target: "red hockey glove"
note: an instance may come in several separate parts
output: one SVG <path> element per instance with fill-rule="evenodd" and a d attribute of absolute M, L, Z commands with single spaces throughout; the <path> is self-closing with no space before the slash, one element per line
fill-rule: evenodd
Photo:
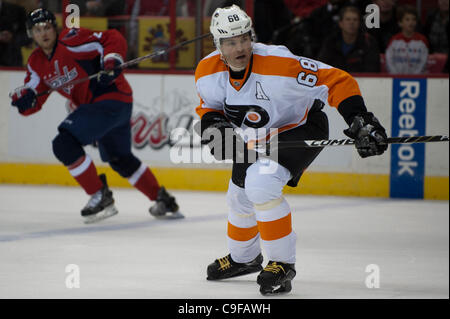
<path fill-rule="evenodd" d="M 104 70 L 99 72 L 97 79 L 100 85 L 105 86 L 109 85 L 121 74 L 122 70 L 121 68 L 117 68 L 124 62 L 119 54 L 111 53 L 106 55 L 104 59 L 103 68 Z"/>

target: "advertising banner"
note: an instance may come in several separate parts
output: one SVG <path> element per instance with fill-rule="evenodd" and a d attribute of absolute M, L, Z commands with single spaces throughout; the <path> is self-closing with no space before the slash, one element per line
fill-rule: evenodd
<path fill-rule="evenodd" d="M 426 107 L 427 79 L 407 79 L 397 78 L 393 80 L 392 125 L 392 136 L 414 136 L 425 135 L 426 129 Z M 416 144 L 395 144 L 391 145 L 390 197 L 399 198 L 423 198 L 424 194 L 425 147 L 423 143 Z"/>
<path fill-rule="evenodd" d="M 170 46 L 170 17 L 153 17 L 151 18 L 139 18 L 139 45 L 138 56 L 144 56 L 160 50 L 167 50 Z M 195 37 L 195 27 L 194 18 L 177 18 L 176 23 L 176 35 L 175 44 L 191 39 Z M 175 51 L 177 68 L 194 68 L 195 44 L 187 45 Z M 169 54 L 164 54 L 151 59 L 143 60 L 138 67 L 147 68 L 152 68 L 165 69 L 169 68 Z"/>

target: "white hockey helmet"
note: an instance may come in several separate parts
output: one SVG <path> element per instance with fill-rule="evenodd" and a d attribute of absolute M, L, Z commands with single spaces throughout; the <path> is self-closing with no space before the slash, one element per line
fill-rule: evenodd
<path fill-rule="evenodd" d="M 216 47 L 220 52 L 220 39 L 228 38 L 244 34 L 251 32 L 252 41 L 254 37 L 252 27 L 252 20 L 240 7 L 236 5 L 231 6 L 222 8 L 217 8 L 214 12 L 211 20 L 210 31 L 214 39 L 214 43 Z"/>

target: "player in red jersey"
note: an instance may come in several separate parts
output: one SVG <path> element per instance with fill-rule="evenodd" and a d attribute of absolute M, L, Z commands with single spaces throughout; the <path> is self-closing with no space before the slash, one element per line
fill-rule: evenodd
<path fill-rule="evenodd" d="M 151 200 L 156 200 L 156 204 L 150 208 L 150 213 L 156 217 L 181 217 L 175 199 L 158 182 L 148 167 L 131 153 L 131 133 L 130 120 L 132 112 L 132 90 L 120 69 L 115 68 L 123 63 L 127 48 L 126 41 L 120 33 L 115 30 L 96 32 L 82 28 L 76 29 L 64 29 L 58 37 L 55 17 L 52 12 L 45 9 L 37 9 L 28 15 L 27 27 L 29 35 L 38 46 L 29 57 L 27 65 L 27 73 L 24 86 L 16 89 L 12 95 L 12 105 L 18 108 L 19 114 L 30 115 L 40 110 L 50 94 L 42 94 L 49 90 L 59 88 L 57 91 L 78 107 L 66 117 L 58 127 L 58 134 L 52 142 L 54 156 L 66 166 L 71 174 L 91 198 L 81 212 L 87 223 L 96 221 L 117 214 L 112 193 L 109 189 L 104 174 L 99 176 L 92 160 L 84 151 L 83 146 L 97 142 L 102 160 L 108 163 L 117 172 Z M 61 87 L 60 85 L 98 73 L 98 77 L 78 84 Z"/>

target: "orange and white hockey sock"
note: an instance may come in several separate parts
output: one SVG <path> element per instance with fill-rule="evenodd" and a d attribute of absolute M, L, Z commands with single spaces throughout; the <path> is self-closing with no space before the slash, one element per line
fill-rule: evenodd
<path fill-rule="evenodd" d="M 287 263 L 295 263 L 296 257 L 296 235 L 292 228 L 292 221 L 291 210 L 286 200 L 282 197 L 262 204 L 254 204 L 255 210 L 259 233 L 260 233 L 262 246 L 263 246 L 269 260 L 277 261 Z"/>
<path fill-rule="evenodd" d="M 84 190 L 88 195 L 92 195 L 101 189 L 103 185 L 99 177 L 95 166 L 90 156 L 86 154 L 78 160 L 73 164 L 68 167 L 70 173 Z"/>
<path fill-rule="evenodd" d="M 136 171 L 133 175 L 128 178 L 129 183 L 139 190 L 151 200 L 156 200 L 158 192 L 160 187 L 156 178 L 151 171 L 145 164 L 141 163 L 140 167 Z"/>
<path fill-rule="evenodd" d="M 256 221 L 254 226 L 246 227 L 239 227 L 234 225 L 228 220 L 227 234 L 228 238 L 228 246 L 230 251 L 231 257 L 234 261 L 240 263 L 244 263 L 249 262 L 253 260 L 259 255 L 260 251 L 259 238 L 260 238 Z"/>
<path fill-rule="evenodd" d="M 228 208 L 229 206 L 227 233 L 228 245 L 231 257 L 235 262 L 242 263 L 249 262 L 255 259 L 261 252 L 259 240 L 260 238 L 253 205 L 248 199 L 243 188 L 240 188 L 230 181 L 227 196 Z"/>
<path fill-rule="evenodd" d="M 245 182 L 245 192 L 248 198 L 253 204 L 262 246 L 269 260 L 287 263 L 295 263 L 296 253 L 296 235 L 292 229 L 291 210 L 287 201 L 283 198 L 282 193 L 283 188 L 292 177 L 290 171 L 286 168 L 274 161 L 261 158 L 247 168 Z"/>

